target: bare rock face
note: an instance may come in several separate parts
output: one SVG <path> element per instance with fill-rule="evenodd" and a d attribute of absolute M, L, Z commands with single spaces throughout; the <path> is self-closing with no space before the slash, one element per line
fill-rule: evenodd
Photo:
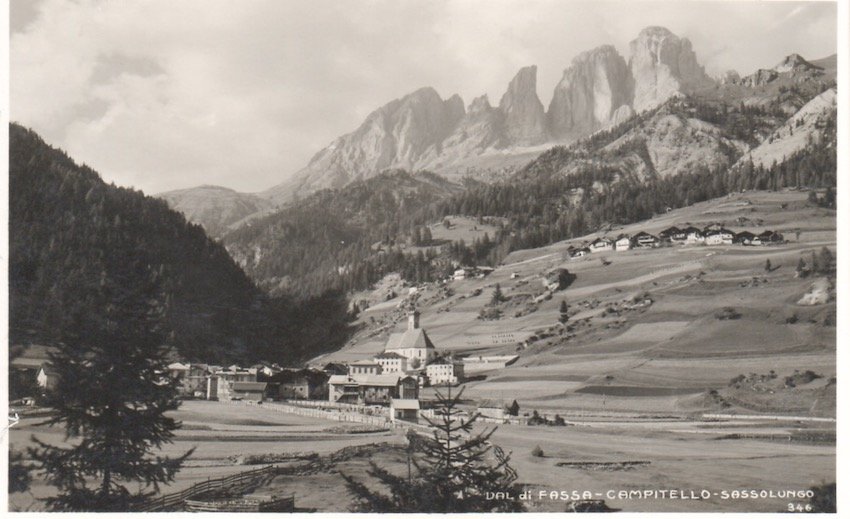
<path fill-rule="evenodd" d="M 773 70 L 780 73 L 791 72 L 800 72 L 814 70 L 822 70 L 822 68 L 811 63 L 798 54 L 794 53 L 783 59 Z"/>
<path fill-rule="evenodd" d="M 634 95 L 633 108 L 637 112 L 652 108 L 672 97 L 711 84 L 711 80 L 697 61 L 689 40 L 677 36 L 664 27 L 648 27 L 641 31 L 637 38 L 630 43 L 630 56 L 629 65 L 634 81 Z"/>
<path fill-rule="evenodd" d="M 438 169 L 454 165 L 461 162 L 465 159 L 479 155 L 490 149 L 501 149 L 507 147 L 508 143 L 504 130 L 504 114 L 498 109 L 490 105 L 487 95 L 482 95 L 472 101 L 460 122 L 452 133 L 443 141 L 432 146 L 423 156 L 417 164 L 417 168 L 424 169 Z"/>
<path fill-rule="evenodd" d="M 538 144 L 547 141 L 548 135 L 544 108 L 537 95 L 536 88 L 536 64 L 521 69 L 511 81 L 506 92 L 502 97 L 498 108 L 504 115 L 505 135 L 511 144 L 522 146 Z"/>
<path fill-rule="evenodd" d="M 586 135 L 608 124 L 618 108 L 631 102 L 631 79 L 625 59 L 619 54 L 613 46 L 605 45 L 578 55 L 564 72 L 563 78 L 556 87 L 547 114 L 550 130 L 555 138 L 567 138 Z"/>
<path fill-rule="evenodd" d="M 728 70 L 722 74 L 717 78 L 717 82 L 722 85 L 739 83 L 741 79 L 739 73 L 734 70 Z"/>
<path fill-rule="evenodd" d="M 634 114 L 634 111 L 629 104 L 624 104 L 615 110 L 611 117 L 609 126 L 615 126 L 631 118 Z"/>
<path fill-rule="evenodd" d="M 387 104 L 371 113 L 357 130 L 338 138 L 314 156 L 308 165 L 296 175 L 298 183 L 286 191 L 310 192 L 320 189 L 341 187 L 353 180 L 376 174 L 389 167 L 412 168 L 429 148 L 439 143 L 454 130 L 465 114 L 462 99 L 455 95 L 444 102 L 433 88 L 426 87 Z"/>

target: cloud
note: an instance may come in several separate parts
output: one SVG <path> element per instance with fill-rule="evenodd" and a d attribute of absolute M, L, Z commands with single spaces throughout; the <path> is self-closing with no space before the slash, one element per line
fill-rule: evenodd
<path fill-rule="evenodd" d="M 814 59 L 835 52 L 835 4 L 776 2 L 568 2 L 557 0 L 362 0 L 255 0 L 248 2 L 201 0 L 100 1 L 96 0 L 14 0 L 11 19 L 11 116 L 99 171 L 108 180 L 154 192 L 202 184 L 220 184 L 246 191 L 263 189 L 280 182 L 306 164 L 312 155 L 340 134 L 353 130 L 373 109 L 427 84 L 434 87 L 445 97 L 458 92 L 467 102 L 485 92 L 495 104 L 514 73 L 523 65 L 539 65 L 538 91 L 545 106 L 563 70 L 577 53 L 608 42 L 627 55 L 629 42 L 645 25 L 663 25 L 692 40 L 699 58 L 713 74 L 733 67 L 744 73 L 773 64 L 792 51 Z"/>

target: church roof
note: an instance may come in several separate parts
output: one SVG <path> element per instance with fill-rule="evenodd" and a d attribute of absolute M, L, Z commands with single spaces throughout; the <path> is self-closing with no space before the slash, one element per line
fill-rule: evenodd
<path fill-rule="evenodd" d="M 409 349 L 435 349 L 434 345 L 423 328 L 416 328 L 414 329 L 409 329 L 402 333 L 394 333 L 389 336 L 386 346 L 385 351 Z"/>

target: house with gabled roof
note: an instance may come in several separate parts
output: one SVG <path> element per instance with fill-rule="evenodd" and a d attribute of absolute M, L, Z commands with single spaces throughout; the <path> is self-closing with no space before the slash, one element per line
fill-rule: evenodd
<path fill-rule="evenodd" d="M 731 245 L 734 241 L 735 233 L 724 228 L 714 230 L 710 230 L 705 233 L 705 241 L 706 245 Z"/>
<path fill-rule="evenodd" d="M 649 248 L 657 246 L 659 242 L 658 238 L 644 231 L 641 231 L 632 238 L 632 242 L 635 248 Z"/>
<path fill-rule="evenodd" d="M 757 236 L 753 233 L 748 231 L 743 231 L 736 234 L 732 242 L 744 245 L 754 245 L 753 240 L 755 240 Z"/>
<path fill-rule="evenodd" d="M 614 250 L 614 245 L 613 241 L 607 238 L 602 237 L 598 237 L 590 243 L 589 246 L 590 251 L 594 253 L 599 252 L 605 252 Z"/>
<path fill-rule="evenodd" d="M 615 250 L 619 252 L 624 251 L 631 249 L 631 240 L 628 234 L 621 234 L 615 239 L 614 244 Z"/>
<path fill-rule="evenodd" d="M 695 226 L 690 226 L 683 230 L 686 234 L 686 244 L 695 244 L 704 243 L 705 239 L 705 235 L 703 231 Z"/>

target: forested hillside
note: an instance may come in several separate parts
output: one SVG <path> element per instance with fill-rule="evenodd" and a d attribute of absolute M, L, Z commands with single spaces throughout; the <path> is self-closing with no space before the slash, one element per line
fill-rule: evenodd
<path fill-rule="evenodd" d="M 460 191 L 462 187 L 433 174 L 421 172 L 414 175 L 403 171 L 387 171 L 376 177 L 355 183 L 339 190 L 324 190 L 292 204 L 282 211 L 250 223 L 224 236 L 223 243 L 241 266 L 272 293 L 287 292 L 303 297 L 321 294 L 329 290 L 347 289 L 374 281 L 379 273 L 405 269 L 406 259 L 396 249 L 397 242 L 412 234 L 414 227 L 424 221 L 423 215 L 438 201 Z M 379 253 L 382 260 L 373 264 L 363 261 Z"/>
<path fill-rule="evenodd" d="M 540 246 L 605 228 L 608 224 L 625 224 L 645 219 L 661 212 L 745 189 L 820 188 L 836 186 L 835 110 L 828 110 L 811 120 L 811 144 L 768 167 L 741 160 L 746 152 L 775 137 L 771 134 L 788 120 L 785 112 L 799 89 L 753 105 L 720 101 L 706 97 L 676 97 L 656 108 L 574 144 L 552 148 L 507 179 L 490 184 L 468 183 L 463 189 L 432 174 L 394 171 L 335 190 L 323 191 L 290 205 L 283 211 L 254 222 L 223 237 L 228 250 L 255 280 L 270 291 L 306 297 L 332 290 L 348 291 L 365 288 L 389 272 L 398 272 L 412 282 L 429 281 L 447 275 L 455 264 L 496 264 L 511 251 Z M 497 232 L 473 243 L 433 241 L 424 230 L 454 214 L 484 219 L 498 217 Z"/>
<path fill-rule="evenodd" d="M 326 349 L 332 349 L 345 334 L 345 302 L 331 295 L 296 306 L 281 298 L 270 298 L 256 286 L 233 261 L 224 248 L 207 237 L 200 226 L 188 223 L 182 215 L 169 209 L 164 201 L 148 197 L 140 192 L 104 183 L 96 172 L 85 166 L 78 166 L 62 151 L 52 148 L 33 132 L 14 124 L 10 128 L 10 342 L 14 344 L 33 343 L 51 344 L 61 340 L 73 324 L 70 315 L 103 315 L 104 305 L 122 305 L 122 297 L 135 292 L 105 294 L 106 287 L 130 287 L 155 282 L 158 304 L 164 310 L 161 324 L 168 344 L 189 360 L 212 362 L 266 360 L 291 363 Z M 104 322 L 102 326 L 115 326 L 119 324 Z"/>

